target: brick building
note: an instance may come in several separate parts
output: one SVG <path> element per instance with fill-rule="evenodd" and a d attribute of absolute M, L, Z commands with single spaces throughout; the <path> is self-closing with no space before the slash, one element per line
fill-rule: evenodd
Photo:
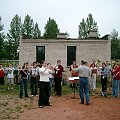
<path fill-rule="evenodd" d="M 59 35 L 59 38 L 57 39 L 27 39 L 21 38 L 20 41 L 19 61 L 20 66 L 22 66 L 24 62 L 28 62 L 31 63 L 34 61 L 40 61 L 45 59 L 46 60 L 52 64 L 56 64 L 56 62 L 59 58 L 62 62 L 62 65 L 65 67 L 70 65 L 74 59 L 79 64 L 81 60 L 85 60 L 89 62 L 90 63 L 94 60 L 100 59 L 98 60 L 103 61 L 110 61 L 111 59 L 111 41 L 109 40 L 107 35 L 101 38 L 95 38 L 97 37 L 90 35 L 92 36 L 88 39 L 83 40 L 77 39 L 72 39 L 65 37 L 64 39 L 64 37 Z M 61 35 L 63 35 L 62 33 Z"/>

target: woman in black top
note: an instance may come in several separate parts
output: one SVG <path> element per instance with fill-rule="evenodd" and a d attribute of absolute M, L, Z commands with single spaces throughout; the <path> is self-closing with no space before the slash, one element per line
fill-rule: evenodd
<path fill-rule="evenodd" d="M 25 97 L 29 98 L 27 97 L 29 97 L 28 94 L 27 85 L 28 87 L 27 74 L 27 67 L 25 63 L 24 64 L 21 71 L 20 72 L 21 77 L 20 86 L 20 98 L 24 97 L 23 96 L 23 88 L 24 86 Z"/>

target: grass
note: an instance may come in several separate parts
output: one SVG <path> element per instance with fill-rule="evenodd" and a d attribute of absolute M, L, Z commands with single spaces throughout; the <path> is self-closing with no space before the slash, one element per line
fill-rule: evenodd
<path fill-rule="evenodd" d="M 8 92 L 7 87 L 7 85 L 5 84 L 4 87 L 4 92 L 0 92 L 0 96 L 3 95 L 13 95 L 10 97 L 13 97 L 17 95 L 19 98 L 20 85 L 16 85 L 14 86 L 14 90 L 9 90 Z M 66 84 L 62 86 L 62 94 L 64 95 L 69 93 L 73 93 L 74 92 L 70 87 L 68 81 Z M 100 79 L 98 79 L 96 84 L 97 88 L 101 88 L 101 84 Z M 28 93 L 30 93 L 30 85 L 28 82 Z M 52 86 L 52 92 L 54 96 L 54 91 Z M 6 76 L 5 78 L 5 83 L 6 83 L 7 79 L 6 81 Z M 77 92 L 79 91 L 77 90 L 76 90 Z"/>

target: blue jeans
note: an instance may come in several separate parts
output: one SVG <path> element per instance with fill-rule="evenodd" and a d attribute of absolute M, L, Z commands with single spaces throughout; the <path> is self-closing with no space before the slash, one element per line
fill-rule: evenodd
<path fill-rule="evenodd" d="M 88 78 L 86 77 L 81 77 L 79 81 L 79 93 L 81 100 L 81 102 L 84 102 L 84 94 L 85 92 L 86 102 L 87 103 L 89 103 L 90 99 L 89 98 L 89 87 Z"/>
<path fill-rule="evenodd" d="M 52 90 L 52 78 L 49 78 L 50 82 L 49 83 L 49 96 L 51 96 L 52 92 L 51 88 Z"/>
<path fill-rule="evenodd" d="M 112 80 L 112 96 L 118 97 L 119 95 L 120 97 L 120 80 Z"/>
<path fill-rule="evenodd" d="M 27 89 L 28 83 L 27 79 L 21 79 L 20 84 L 20 97 L 24 96 L 23 95 L 23 88 L 24 86 L 25 97 L 28 97 L 28 90 Z"/>

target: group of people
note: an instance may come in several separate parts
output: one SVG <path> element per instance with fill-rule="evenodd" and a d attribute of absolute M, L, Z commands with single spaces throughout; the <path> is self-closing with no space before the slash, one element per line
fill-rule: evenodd
<path fill-rule="evenodd" d="M 0 64 L 0 91 L 4 91 L 4 76 L 8 77 L 7 78 L 7 82 L 6 80 L 7 84 L 7 90 L 11 90 L 9 89 L 14 90 L 14 84 L 18 84 L 19 81 L 17 80 L 19 80 L 18 75 L 18 65 L 17 63 L 15 67 L 12 66 L 12 64 L 9 64 L 9 67 L 4 69 L 2 66 L 2 64 Z"/>
<path fill-rule="evenodd" d="M 20 84 L 20 90 L 19 97 L 22 99 L 24 95 L 27 99 L 29 97 L 28 92 L 28 80 L 30 80 L 31 96 L 38 96 L 38 86 L 39 88 L 39 99 L 38 104 L 41 109 L 45 106 L 51 106 L 51 104 L 49 101 L 49 99 L 51 95 L 51 90 L 53 77 L 54 77 L 55 89 L 56 94 L 55 95 L 60 97 L 62 94 L 61 90 L 62 73 L 64 70 L 63 66 L 61 64 L 61 60 L 57 60 L 57 65 L 53 66 L 45 60 L 41 62 L 43 63 L 38 64 L 37 62 L 33 62 L 31 66 L 26 62 L 21 69 L 18 65 L 18 64 L 13 68 L 11 63 L 9 66 L 6 71 L 3 69 L 2 64 L 0 64 L 0 90 L 3 91 L 4 79 L 5 73 L 7 77 L 7 90 L 14 90 L 14 84 Z M 107 85 L 111 86 L 112 84 L 112 96 L 117 98 L 120 94 L 120 63 L 116 62 L 111 68 L 111 66 L 108 62 L 108 61 L 102 63 L 101 67 L 98 67 L 98 62 L 94 61 L 89 66 L 87 62 L 82 60 L 80 64 L 81 65 L 77 65 L 75 60 L 73 63 L 70 67 L 71 75 L 73 77 L 79 77 L 79 79 L 78 83 L 70 84 L 70 87 L 74 87 L 77 89 L 79 85 L 79 92 L 81 103 L 82 105 L 86 101 L 86 105 L 89 105 L 90 101 L 89 93 L 90 89 L 96 90 L 96 82 L 98 73 L 100 72 L 102 88 L 102 96 L 106 97 L 107 93 Z M 86 100 L 84 98 L 84 93 L 85 95 Z M 111 82 L 113 83 L 111 84 L 107 84 Z"/>
<path fill-rule="evenodd" d="M 22 100 L 23 96 L 26 96 L 24 97 L 29 98 L 28 91 L 28 82 L 30 82 L 31 94 L 32 98 L 34 96 L 38 96 L 38 86 L 39 88 L 39 103 L 38 103 L 40 108 L 42 108 L 45 106 L 51 106 L 50 102 L 49 104 L 49 99 L 52 93 L 51 92 L 52 83 L 53 77 L 54 75 L 55 90 L 56 94 L 55 95 L 60 97 L 61 95 L 61 85 L 62 77 L 63 67 L 61 64 L 61 60 L 59 60 L 57 61 L 57 65 L 53 66 L 45 60 L 40 63 L 34 62 L 29 66 L 28 62 L 24 63 L 23 67 L 21 69 L 19 66 L 16 68 L 12 67 L 12 64 L 9 64 L 9 67 L 4 70 L 2 66 L 2 64 L 0 64 L 0 83 L 1 87 L 0 89 L 3 90 L 4 82 L 5 71 L 8 71 L 6 72 L 7 84 L 7 90 L 14 90 L 14 85 L 18 85 L 15 83 L 19 83 L 20 87 L 20 91 L 19 96 Z M 18 78 L 17 81 L 18 82 L 14 81 L 16 78 L 16 77 Z M 17 73 L 16 71 L 17 69 Z"/>
<path fill-rule="evenodd" d="M 84 102 L 84 94 L 85 92 L 86 100 L 86 105 L 89 105 L 89 94 L 91 89 L 94 90 L 96 89 L 96 83 L 98 75 L 99 75 L 101 80 L 102 90 L 101 95 L 104 97 L 108 96 L 107 95 L 107 89 L 108 87 L 110 91 L 112 86 L 112 96 L 115 97 L 119 97 L 120 95 L 120 64 L 119 62 L 115 62 L 112 66 L 107 60 L 106 62 L 102 62 L 102 63 L 99 67 L 98 63 L 100 63 L 99 59 L 96 63 L 95 59 L 92 64 L 88 65 L 88 63 L 87 62 L 82 60 L 80 65 L 78 66 L 76 63 L 76 61 L 73 61 L 73 63 L 70 67 L 71 75 L 71 77 L 79 77 L 79 92 L 82 105 Z M 77 83 L 71 83 L 70 86 L 72 88 L 77 88 Z"/>

